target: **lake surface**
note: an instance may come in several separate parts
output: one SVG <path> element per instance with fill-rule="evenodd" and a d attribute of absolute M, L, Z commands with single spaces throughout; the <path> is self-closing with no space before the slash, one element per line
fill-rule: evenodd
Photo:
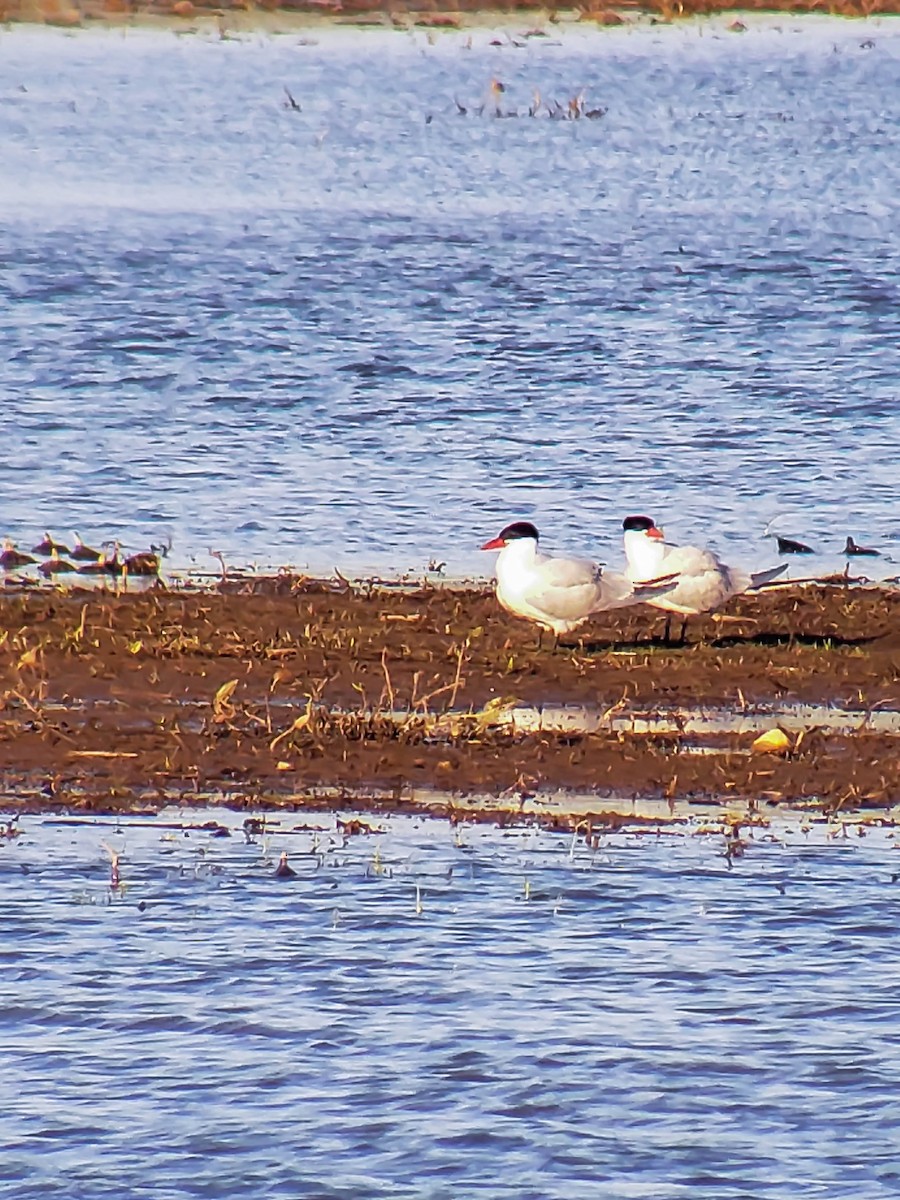
<path fill-rule="evenodd" d="M 547 37 L 338 30 L 305 38 L 13 30 L 0 34 L 0 345 L 0 529 L 29 546 L 45 527 L 98 540 L 119 535 L 131 550 L 174 535 L 173 562 L 214 567 L 206 552 L 220 549 L 230 561 L 395 572 L 443 559 L 450 574 L 491 569 L 474 548 L 513 517 L 533 517 L 551 543 L 620 562 L 622 516 L 649 511 L 674 540 L 702 540 L 749 567 L 776 560 L 765 524 L 814 544 L 821 556 L 792 564 L 794 575 L 839 568 L 846 534 L 900 556 L 896 469 L 900 432 L 900 158 L 900 24 L 769 17 L 736 35 L 724 19 L 681 26 L 602 31 L 546 25 Z M 603 119 L 551 120 L 547 108 L 584 92 L 585 109 L 609 108 Z M 525 114 L 537 88 L 543 100 L 539 116 L 498 119 L 494 112 Z M 287 86 L 302 111 L 285 106 Z"/>
<path fill-rule="evenodd" d="M 698 821 L 674 833 L 603 834 L 595 851 L 564 836 L 379 817 L 380 835 L 342 838 L 328 816 L 322 833 L 290 833 L 298 817 L 282 817 L 276 831 L 246 842 L 238 814 L 209 811 L 233 836 L 171 827 L 193 816 L 169 811 L 164 824 L 74 825 L 27 816 L 18 839 L 0 844 L 0 1021 L 4 1146 L 0 1154 L 0 1196 L 11 1200 L 274 1197 L 534 1200 L 804 1197 L 868 1200 L 900 1194 L 896 924 L 899 887 L 895 831 L 869 827 L 868 836 L 793 819 L 754 834 L 743 856 L 726 861 L 721 837 L 698 834 Z M 119 855 L 121 887 L 111 891 L 107 843 Z M 291 880 L 272 877 L 282 849 L 298 874 Z"/>

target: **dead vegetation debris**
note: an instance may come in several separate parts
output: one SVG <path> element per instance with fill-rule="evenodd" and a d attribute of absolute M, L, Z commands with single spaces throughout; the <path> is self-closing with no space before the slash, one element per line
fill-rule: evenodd
<path fill-rule="evenodd" d="M 886 807 L 900 800 L 895 737 L 862 729 L 855 736 L 812 731 L 774 753 L 749 753 L 750 740 L 732 735 L 698 742 L 681 733 L 632 733 L 618 729 L 527 732 L 498 719 L 508 704 L 585 704 L 607 714 L 695 706 L 741 711 L 752 705 L 806 702 L 869 711 L 900 706 L 900 593 L 888 590 L 822 586 L 776 589 L 736 600 L 726 622 L 699 621 L 686 647 L 665 646 L 658 615 L 642 607 L 601 615 L 557 652 L 537 649 L 533 630 L 504 616 L 489 589 L 350 587 L 282 577 L 187 594 L 160 590 L 136 594 L 23 592 L 4 596 L 0 605 L 0 776 L 8 807 L 152 807 L 176 796 L 213 793 L 243 801 L 313 807 L 316 789 L 436 789 L 456 795 L 503 795 L 514 805 L 546 789 L 575 789 L 601 796 L 751 798 L 770 803 L 819 801 L 825 808 Z"/>

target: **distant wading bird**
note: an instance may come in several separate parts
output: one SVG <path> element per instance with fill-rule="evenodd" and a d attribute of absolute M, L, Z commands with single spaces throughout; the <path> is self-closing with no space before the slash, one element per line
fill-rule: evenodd
<path fill-rule="evenodd" d="M 54 548 L 49 559 L 41 563 L 38 568 L 39 572 L 47 577 L 60 574 L 76 572 L 77 568 L 70 562 L 61 558 L 57 548 Z"/>
<path fill-rule="evenodd" d="M 666 545 L 663 533 L 648 516 L 630 516 L 623 521 L 624 545 L 627 561 L 627 575 L 638 587 L 641 580 L 657 577 L 665 573 L 677 576 L 674 587 L 663 595 L 646 599 L 647 604 L 683 616 L 680 642 L 684 644 L 688 617 L 717 609 L 733 597 L 775 579 L 787 569 L 786 563 L 765 571 L 752 574 L 727 566 L 711 551 L 692 546 Z M 671 615 L 666 622 L 665 640 L 669 641 Z"/>
<path fill-rule="evenodd" d="M 84 562 L 96 562 L 102 559 L 103 555 L 102 551 L 93 548 L 83 543 L 78 533 L 73 530 L 73 548 L 70 556 L 73 561 Z"/>
<path fill-rule="evenodd" d="M 598 563 L 581 558 L 543 554 L 538 550 L 539 532 L 531 522 L 519 521 L 506 526 L 498 536 L 483 544 L 481 550 L 500 550 L 496 564 L 496 595 L 501 606 L 509 612 L 551 631 L 556 638 L 575 629 L 595 613 L 631 605 L 659 595 L 674 584 L 669 580 L 653 579 L 637 587 L 621 574 L 604 571 Z"/>
<path fill-rule="evenodd" d="M 843 553 L 846 557 L 855 556 L 860 556 L 875 557 L 880 555 L 880 551 L 873 548 L 858 545 L 851 536 L 848 535 Z"/>
<path fill-rule="evenodd" d="M 44 538 L 39 544 L 32 548 L 33 554 L 50 555 L 66 555 L 70 553 L 69 549 L 64 544 L 56 542 L 48 531 L 44 533 Z"/>
<path fill-rule="evenodd" d="M 773 531 L 772 526 L 783 517 L 776 517 L 767 524 L 763 533 L 764 537 L 772 536 L 776 538 L 778 554 L 810 554 L 814 553 L 813 549 L 806 544 L 790 537 L 785 537 Z"/>
<path fill-rule="evenodd" d="M 813 553 L 812 548 L 805 544 L 793 539 L 776 535 L 777 547 L 779 553 L 784 554 L 809 554 Z"/>

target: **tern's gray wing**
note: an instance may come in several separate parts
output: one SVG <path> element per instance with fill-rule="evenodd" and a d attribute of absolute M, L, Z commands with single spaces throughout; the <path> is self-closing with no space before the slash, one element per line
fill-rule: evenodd
<path fill-rule="evenodd" d="M 538 559 L 536 573 L 543 586 L 554 588 L 569 588 L 595 584 L 600 578 L 601 570 L 598 564 L 589 560 L 575 557 L 541 555 Z"/>
<path fill-rule="evenodd" d="M 694 613 L 711 611 L 721 606 L 733 595 L 741 589 L 746 577 L 741 578 L 739 572 L 732 573 L 722 565 L 692 574 L 683 573 L 678 576 L 677 583 L 673 589 L 655 600 L 649 601 L 660 607 L 686 613 Z"/>
<path fill-rule="evenodd" d="M 638 602 L 639 598 L 634 585 L 624 575 L 610 571 L 603 571 L 598 580 L 598 595 L 593 611 L 598 612 L 632 605 Z"/>
<path fill-rule="evenodd" d="M 750 577 L 745 573 L 727 566 L 711 551 L 693 546 L 674 546 L 666 553 L 663 563 L 665 572 L 678 572 L 677 586 L 659 599 L 658 607 L 689 613 L 711 611 L 721 606 L 732 596 L 746 590 L 750 585 Z"/>
<path fill-rule="evenodd" d="M 533 617 L 538 613 L 551 620 L 559 630 L 574 629 L 593 612 L 605 606 L 598 602 L 604 590 L 599 565 L 588 560 L 570 557 L 540 556 L 532 578 L 522 599 L 531 608 Z"/>
<path fill-rule="evenodd" d="M 698 576 L 708 572 L 716 572 L 722 569 L 723 564 L 713 552 L 699 547 L 674 545 L 667 548 L 660 573 L 680 573 Z"/>
<path fill-rule="evenodd" d="M 649 596 L 663 594 L 674 584 L 655 584 L 638 590 L 625 575 L 603 569 L 596 563 L 589 560 L 565 557 L 545 559 L 540 568 L 541 580 L 540 601 L 536 592 L 533 600 L 547 612 L 553 611 L 558 618 L 568 620 L 582 619 L 589 614 L 632 605 Z"/>

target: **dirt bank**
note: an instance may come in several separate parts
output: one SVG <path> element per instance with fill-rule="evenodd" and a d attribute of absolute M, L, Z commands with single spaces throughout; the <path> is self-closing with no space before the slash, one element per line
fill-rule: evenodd
<path fill-rule="evenodd" d="M 776 589 L 734 601 L 724 621 L 697 620 L 682 648 L 663 644 L 661 614 L 640 607 L 598 617 L 564 648 L 538 650 L 534 628 L 502 615 L 490 590 L 431 588 L 409 591 L 280 577 L 232 583 L 225 589 L 189 593 L 158 588 L 141 594 L 7 590 L 0 603 L 0 777 L 5 807 L 134 807 L 203 794 L 246 805 L 304 803 L 317 787 L 396 795 L 427 786 L 458 794 L 503 793 L 517 801 L 536 791 L 562 787 L 604 795 L 821 801 L 825 807 L 900 803 L 895 732 L 866 725 L 863 713 L 900 707 L 900 592 L 826 585 Z M 849 731 L 809 722 L 779 754 L 751 751 L 752 736 L 723 729 L 698 735 L 687 730 L 682 717 L 697 708 L 742 714 L 762 706 L 782 711 L 799 702 L 843 707 L 858 715 Z M 509 717 L 510 705 L 581 705 L 596 718 L 585 728 L 520 728 Z M 661 714 L 674 718 L 663 732 L 638 732 L 630 720 Z"/>

